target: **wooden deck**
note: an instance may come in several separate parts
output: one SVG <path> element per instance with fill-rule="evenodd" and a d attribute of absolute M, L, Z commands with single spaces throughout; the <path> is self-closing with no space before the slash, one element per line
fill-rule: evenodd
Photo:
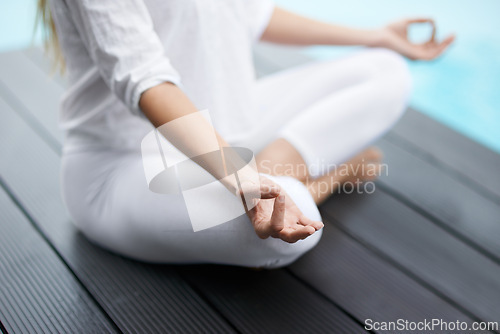
<path fill-rule="evenodd" d="M 362 333 L 365 319 L 377 321 L 440 319 L 447 321 L 500 321 L 500 156 L 416 111 L 410 110 L 390 133 L 377 143 L 384 149 L 390 172 L 378 181 L 376 193 L 369 195 L 336 195 L 320 207 L 325 223 L 323 239 L 317 247 L 287 269 L 257 272 L 245 269 L 219 266 L 164 266 L 143 264 L 114 255 L 90 244 L 72 225 L 62 202 L 59 187 L 59 174 L 62 136 L 56 123 L 59 98 L 63 91 L 64 80 L 47 76 L 49 67 L 38 48 L 24 51 L 0 54 L 0 330 L 7 333 L 53 332 L 66 333 Z M 292 52 L 264 46 L 257 51 L 256 61 L 260 75 L 305 61 L 304 57 Z"/>

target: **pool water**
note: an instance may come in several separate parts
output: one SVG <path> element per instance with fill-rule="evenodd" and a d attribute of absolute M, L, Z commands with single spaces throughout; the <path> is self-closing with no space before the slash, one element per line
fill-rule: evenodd
<path fill-rule="evenodd" d="M 33 44 L 41 44 L 41 34 L 39 30 L 34 37 L 34 24 L 36 12 L 36 6 L 37 0 L 13 0 L 11 1 L 5 0 L 0 2 L 0 52 L 3 52 L 15 49 L 19 49 L 28 47 Z"/>
<path fill-rule="evenodd" d="M 330 0 L 274 0 L 278 5 L 305 15 L 332 22 L 360 27 L 378 27 L 389 21 L 404 17 L 421 16 L 434 18 L 438 24 L 438 38 L 453 32 L 457 35 L 457 40 L 447 53 L 437 60 L 430 62 L 409 62 L 414 81 L 414 90 L 410 105 L 419 110 L 493 149 L 500 152 L 500 41 L 500 0 L 483 0 L 479 1 L 465 0 L 420 0 L 416 1 L 384 0 L 371 1 L 365 0 L 334 1 Z M 0 52 L 28 47 L 31 43 L 40 44 L 41 38 L 40 31 L 33 37 L 33 26 L 36 0 L 14 0 L 0 3 Z M 347 47 L 310 47 L 303 51 L 316 59 L 328 59 L 351 52 L 353 48 Z M 411 31 L 412 39 L 421 41 L 430 30 L 425 27 L 417 27 Z"/>

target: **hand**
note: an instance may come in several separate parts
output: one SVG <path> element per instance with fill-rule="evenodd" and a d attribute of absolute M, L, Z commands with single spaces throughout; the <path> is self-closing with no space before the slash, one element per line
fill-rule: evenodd
<path fill-rule="evenodd" d="M 276 193 L 276 185 L 270 180 L 265 178 L 261 178 L 262 197 L 252 209 L 247 212 L 257 234 L 260 238 L 265 239 L 269 237 L 278 238 L 290 243 L 306 238 L 324 226 L 322 222 L 314 221 L 306 217 L 286 193 L 282 190 Z"/>
<path fill-rule="evenodd" d="M 410 19 L 402 20 L 389 24 L 381 30 L 382 39 L 381 40 L 380 46 L 391 49 L 413 60 L 431 60 L 436 58 L 446 50 L 450 44 L 454 41 L 455 37 L 453 34 L 449 36 L 441 42 L 435 41 L 436 27 L 435 22 L 430 19 L 416 18 L 418 19 Z M 426 42 L 419 44 L 413 43 L 408 40 L 408 27 L 412 24 L 418 24 L 420 23 L 429 23 L 432 25 L 433 29 L 431 38 Z"/>

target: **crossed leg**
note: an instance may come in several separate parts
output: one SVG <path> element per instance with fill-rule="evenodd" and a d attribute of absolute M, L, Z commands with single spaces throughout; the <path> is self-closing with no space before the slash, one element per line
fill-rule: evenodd
<path fill-rule="evenodd" d="M 267 174 L 292 176 L 305 184 L 316 203 L 321 203 L 341 184 L 348 181 L 354 183 L 373 179 L 380 172 L 381 151 L 368 146 L 387 131 L 399 118 L 405 110 L 411 86 L 410 76 L 404 59 L 392 51 L 381 49 L 374 49 L 349 57 L 329 62 L 322 62 L 283 72 L 262 79 L 259 85 L 261 102 L 265 107 L 267 120 L 253 138 L 265 138 L 269 132 L 277 134 L 270 143 L 262 148 L 256 158 L 260 171 Z"/>

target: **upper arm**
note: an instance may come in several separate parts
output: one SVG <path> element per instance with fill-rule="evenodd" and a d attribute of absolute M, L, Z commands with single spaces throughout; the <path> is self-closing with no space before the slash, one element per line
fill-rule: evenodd
<path fill-rule="evenodd" d="M 169 81 L 179 85 L 180 79 L 178 74 L 166 56 L 161 42 L 155 31 L 148 10 L 142 0 L 72 0 L 66 2 L 68 9 L 82 40 L 101 75 L 114 94 L 119 98 L 134 112 L 139 113 L 138 103 L 142 93 L 146 90 L 163 82 Z"/>

